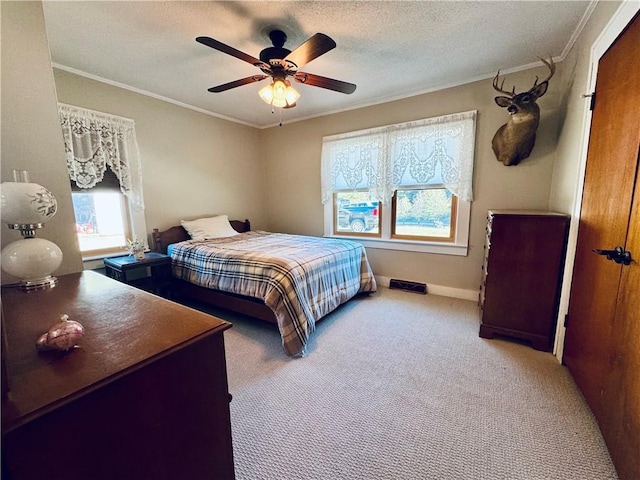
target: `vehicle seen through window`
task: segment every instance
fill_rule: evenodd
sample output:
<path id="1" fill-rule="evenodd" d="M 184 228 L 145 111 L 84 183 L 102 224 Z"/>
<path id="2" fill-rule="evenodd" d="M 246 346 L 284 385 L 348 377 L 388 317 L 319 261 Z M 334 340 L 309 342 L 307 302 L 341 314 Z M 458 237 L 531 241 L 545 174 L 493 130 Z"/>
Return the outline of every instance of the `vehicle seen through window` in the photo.
<path id="1" fill-rule="evenodd" d="M 391 215 L 392 238 L 398 238 L 437 241 L 449 241 L 453 238 L 456 203 L 456 196 L 444 188 L 417 188 L 415 189 L 397 189 L 387 213 L 380 202 L 373 200 L 368 192 L 349 191 L 335 192 L 334 197 L 334 208 L 337 213 L 334 217 L 336 221 L 334 230 L 335 234 L 380 237 L 382 213 Z"/>

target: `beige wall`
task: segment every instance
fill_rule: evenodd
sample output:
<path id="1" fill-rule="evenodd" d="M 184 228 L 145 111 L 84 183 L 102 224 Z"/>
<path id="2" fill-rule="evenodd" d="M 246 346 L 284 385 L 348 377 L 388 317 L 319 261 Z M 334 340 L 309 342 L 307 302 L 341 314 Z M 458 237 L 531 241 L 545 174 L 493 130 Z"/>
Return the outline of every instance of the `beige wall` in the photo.
<path id="1" fill-rule="evenodd" d="M 578 39 L 564 60 L 567 83 L 561 116 L 561 131 L 557 151 L 550 197 L 551 208 L 573 215 L 569 237 L 562 290 L 559 308 L 555 352 L 556 356 L 561 360 L 563 352 L 565 329 L 563 319 L 568 312 L 579 222 L 579 209 L 586 156 L 590 116 L 588 112 L 589 99 L 581 95 L 590 93 L 592 60 L 591 50 L 610 21 L 617 15 L 621 2 L 599 2 Z M 622 28 L 624 22 L 616 28 Z M 624 4 L 625 12 L 628 4 Z M 604 44 L 599 48 L 607 48 Z"/>
<path id="2" fill-rule="evenodd" d="M 163 228 L 176 224 L 178 219 L 212 213 L 228 213 L 231 217 L 252 219 L 255 228 L 311 235 L 323 235 L 323 212 L 320 200 L 320 157 L 322 136 L 326 135 L 474 109 L 478 109 L 476 159 L 469 256 L 465 257 L 369 249 L 369 255 L 376 275 L 411 280 L 466 290 L 476 290 L 480 277 L 486 211 L 491 208 L 524 208 L 547 209 L 557 129 L 557 111 L 560 95 L 552 86 L 540 101 L 543 115 L 533 156 L 516 167 L 506 167 L 496 161 L 490 146 L 491 138 L 499 126 L 507 120 L 507 114 L 493 103 L 495 92 L 488 80 L 386 104 L 262 130 L 238 125 L 119 88 L 59 70 L 54 70 L 59 101 L 134 119 L 142 157 L 147 226 Z M 547 74 L 543 68 L 507 76 L 507 82 L 515 82 L 519 89 L 529 88 L 536 74 Z"/>
<path id="3" fill-rule="evenodd" d="M 474 109 L 478 109 L 476 160 L 469 255 L 465 257 L 372 249 L 368 250 L 374 270 L 380 276 L 406 279 L 465 290 L 476 291 L 480 277 L 486 211 L 490 208 L 523 208 L 546 209 L 549 195 L 557 126 L 557 108 L 560 96 L 553 88 L 540 100 L 543 116 L 533 156 L 517 167 L 506 167 L 496 161 L 489 143 L 497 128 L 506 121 L 508 115 L 493 102 L 494 93 L 489 80 L 386 104 L 263 130 L 240 126 L 134 93 L 62 71 L 54 69 L 59 101 L 135 119 L 143 163 L 147 226 L 163 228 L 175 224 L 177 219 L 211 213 L 228 213 L 233 217 L 248 217 L 254 221 L 254 227 L 299 234 L 323 235 L 323 213 L 320 201 L 320 156 L 322 136 L 331 134 Z M 530 86 L 536 74 L 546 74 L 544 68 L 510 75 L 507 80 L 524 89 Z M 253 174 L 245 191 L 240 188 L 245 174 Z"/>
<path id="4" fill-rule="evenodd" d="M 58 98 L 60 102 L 133 119 L 141 155 L 146 224 L 149 234 L 154 227 L 162 229 L 178 224 L 181 219 L 190 219 L 209 214 L 227 214 L 232 218 L 250 218 L 255 228 L 265 228 L 264 189 L 262 179 L 262 156 L 259 149 L 258 130 L 194 111 L 127 90 L 60 70 L 54 69 Z"/>
<path id="5" fill-rule="evenodd" d="M 508 117 L 495 103 L 490 79 L 419 96 L 263 130 L 252 129 L 59 70 L 54 71 L 59 101 L 134 119 L 142 153 L 147 227 L 167 228 L 181 218 L 224 212 L 235 218 L 250 217 L 255 228 L 320 236 L 324 230 L 320 197 L 320 153 L 322 136 L 463 111 L 478 110 L 474 188 L 468 257 L 368 249 L 375 274 L 472 291 L 477 290 L 480 278 L 486 210 L 494 208 L 553 209 L 571 212 L 579 173 L 577 143 L 584 127 L 579 97 L 587 75 L 588 49 L 619 3 L 600 3 L 567 60 L 560 65 L 547 93 L 539 102 L 543 112 L 536 145 L 530 158 L 514 168 L 497 163 L 489 145 L 494 132 Z M 51 223 L 51 236 L 59 229 L 65 233 L 58 239 L 48 236 L 71 254 L 72 263 L 63 265 L 67 272 L 79 268 L 68 187 L 55 111 L 55 99 L 40 2 L 2 2 L 2 179 L 13 167 L 30 169 L 33 178 L 51 189 L 61 202 L 61 210 Z M 505 82 L 521 90 L 529 88 L 535 75 L 547 75 L 544 67 L 508 75 Z M 29 142 L 21 136 L 24 124 L 30 124 L 36 117 L 46 135 L 41 142 Z M 8 234 L 3 230 L 3 243 Z"/>
<path id="6" fill-rule="evenodd" d="M 76 238 L 70 188 L 65 162 L 64 147 L 58 117 L 54 82 L 49 57 L 48 43 L 46 39 L 42 6 L 40 2 L 0 2 L 1 14 L 1 126 L 1 181 L 12 181 L 11 169 L 28 170 L 32 182 L 41 184 L 53 193 L 58 203 L 58 212 L 36 235 L 51 240 L 61 248 L 64 256 L 62 265 L 54 274 L 74 273 L 83 269 Z M 2 246 L 21 237 L 18 232 L 11 231 L 3 223 L 0 227 Z M 16 280 L 3 272 L 2 283 L 10 283 Z"/>
<path id="7" fill-rule="evenodd" d="M 550 197 L 550 207 L 569 214 L 573 213 L 576 200 L 575 196 L 580 187 L 581 179 L 581 163 L 584 157 L 583 146 L 589 100 L 581 96 L 588 93 L 587 88 L 590 75 L 590 61 L 591 47 L 620 5 L 620 2 L 599 2 L 577 41 L 564 60 L 564 66 L 567 86 L 562 103 L 562 125 L 557 151 Z"/>
<path id="8" fill-rule="evenodd" d="M 323 210 L 320 201 L 320 161 L 322 136 L 329 135 L 464 111 L 477 110 L 476 147 L 474 175 L 474 201 L 472 206 L 468 257 L 460 257 L 438 254 L 405 252 L 367 248 L 375 274 L 385 277 L 405 279 L 465 290 L 477 290 L 479 286 L 485 234 L 486 214 L 488 209 L 547 209 L 557 137 L 557 127 L 562 65 L 560 65 L 547 94 L 538 101 L 543 113 L 535 147 L 530 158 L 513 167 L 506 167 L 496 160 L 491 147 L 491 140 L 495 132 L 507 119 L 508 114 L 494 103 L 495 92 L 490 79 L 406 99 L 271 128 L 261 132 L 261 143 L 265 155 L 268 198 L 269 225 L 271 230 L 314 235 L 323 235 Z M 545 76 L 548 71 L 543 67 L 506 76 L 506 85 L 515 84 L 520 92 L 531 87 L 536 75 Z"/>

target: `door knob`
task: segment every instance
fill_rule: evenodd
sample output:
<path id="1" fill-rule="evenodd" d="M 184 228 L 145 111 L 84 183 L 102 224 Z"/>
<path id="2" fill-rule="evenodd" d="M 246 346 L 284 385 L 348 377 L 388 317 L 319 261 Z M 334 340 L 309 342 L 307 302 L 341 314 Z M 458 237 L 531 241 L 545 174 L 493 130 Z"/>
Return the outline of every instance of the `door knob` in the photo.
<path id="1" fill-rule="evenodd" d="M 632 260 L 630 251 L 623 250 L 625 249 L 619 245 L 612 250 L 608 250 L 594 249 L 593 252 L 599 255 L 605 256 L 609 260 L 613 260 L 615 263 L 620 264 L 629 265 Z"/>

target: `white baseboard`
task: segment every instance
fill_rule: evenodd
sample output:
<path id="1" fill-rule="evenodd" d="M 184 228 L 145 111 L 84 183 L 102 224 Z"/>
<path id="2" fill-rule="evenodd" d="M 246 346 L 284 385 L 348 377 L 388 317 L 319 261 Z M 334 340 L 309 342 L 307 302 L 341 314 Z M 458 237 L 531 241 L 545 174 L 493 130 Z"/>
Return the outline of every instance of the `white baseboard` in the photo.
<path id="1" fill-rule="evenodd" d="M 432 284 L 427 284 L 427 293 L 430 294 L 455 298 L 473 301 L 478 301 L 479 292 L 475 290 L 468 290 Z M 376 281 L 379 286 L 389 287 L 390 279 L 389 277 L 375 276 Z"/>

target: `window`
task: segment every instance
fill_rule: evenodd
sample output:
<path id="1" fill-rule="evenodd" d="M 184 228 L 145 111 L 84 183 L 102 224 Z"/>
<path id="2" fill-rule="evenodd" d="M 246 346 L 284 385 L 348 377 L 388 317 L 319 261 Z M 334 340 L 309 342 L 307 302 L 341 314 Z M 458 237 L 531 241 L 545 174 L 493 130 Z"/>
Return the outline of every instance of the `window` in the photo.
<path id="1" fill-rule="evenodd" d="M 336 192 L 333 204 L 335 209 L 334 216 L 334 232 L 338 235 L 346 235 L 354 233 L 364 236 L 368 236 L 379 237 L 381 232 L 380 219 L 381 204 L 372 198 L 368 192 L 354 191 L 347 191 L 343 192 Z"/>
<path id="2" fill-rule="evenodd" d="M 76 222 L 76 228 L 80 249 L 83 254 L 97 256 L 122 252 L 127 244 L 127 239 L 132 238 L 132 233 L 128 203 L 125 196 L 118 189 L 108 187 L 115 182 L 106 179 L 93 189 L 79 189 L 72 181 L 72 199 Z M 116 177 L 108 170 L 104 177 Z"/>
<path id="3" fill-rule="evenodd" d="M 322 165 L 322 200 L 325 206 L 325 236 L 349 236 L 361 239 L 363 244 L 371 247 L 467 255 L 475 135 L 475 111 L 451 115 L 323 138 Z"/>
<path id="4" fill-rule="evenodd" d="M 398 189 L 394 195 L 393 200 L 392 238 L 441 242 L 450 242 L 454 240 L 455 234 L 457 203 L 457 197 L 443 187 L 430 188 Z"/>
<path id="5" fill-rule="evenodd" d="M 146 229 L 143 211 L 142 180 L 140 158 L 133 120 L 62 104 L 58 104 L 65 146 L 67 167 L 69 173 L 79 246 L 84 259 L 88 259 L 126 251 L 127 240 L 135 237 L 146 239 Z"/>

